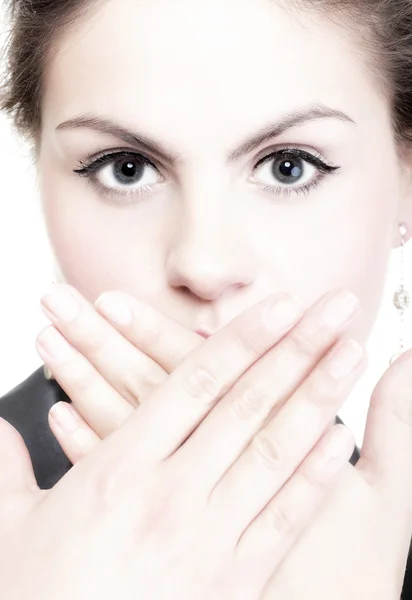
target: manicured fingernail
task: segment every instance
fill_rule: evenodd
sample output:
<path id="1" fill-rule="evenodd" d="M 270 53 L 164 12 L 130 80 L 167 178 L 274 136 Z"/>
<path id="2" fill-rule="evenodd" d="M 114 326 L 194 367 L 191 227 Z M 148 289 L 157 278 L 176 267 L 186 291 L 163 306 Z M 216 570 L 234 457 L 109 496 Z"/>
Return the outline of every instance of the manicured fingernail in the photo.
<path id="1" fill-rule="evenodd" d="M 65 402 L 61 401 L 53 405 L 49 412 L 50 415 L 63 430 L 69 433 L 73 432 L 79 427 L 80 423 L 76 415 L 69 405 Z"/>
<path id="2" fill-rule="evenodd" d="M 63 361 L 72 357 L 72 349 L 70 345 L 60 333 L 52 326 L 51 326 L 40 333 L 36 339 L 36 343 L 54 361 Z"/>
<path id="3" fill-rule="evenodd" d="M 112 321 L 120 325 L 127 325 L 131 323 L 132 319 L 132 313 L 130 308 L 125 301 L 118 296 L 115 296 L 110 293 L 106 292 L 96 300 L 95 305 L 103 315 Z"/>
<path id="4" fill-rule="evenodd" d="M 287 294 L 275 300 L 274 304 L 267 309 L 267 311 L 263 313 L 262 318 L 264 324 L 268 329 L 277 331 L 296 323 L 300 316 L 302 315 L 303 311 L 298 298 L 291 294 Z"/>
<path id="5" fill-rule="evenodd" d="M 68 322 L 72 321 L 77 315 L 80 309 L 80 307 L 77 301 L 74 297 L 68 290 L 60 289 L 52 289 L 54 290 L 44 295 L 41 299 L 41 305 L 56 318 L 63 321 Z"/>

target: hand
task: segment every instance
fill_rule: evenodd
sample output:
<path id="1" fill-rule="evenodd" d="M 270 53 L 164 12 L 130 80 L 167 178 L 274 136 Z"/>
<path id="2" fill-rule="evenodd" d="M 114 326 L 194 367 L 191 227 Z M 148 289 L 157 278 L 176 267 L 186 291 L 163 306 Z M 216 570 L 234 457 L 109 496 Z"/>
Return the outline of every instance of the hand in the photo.
<path id="1" fill-rule="evenodd" d="M 354 440 L 341 425 L 332 429 L 345 433 L 338 459 L 327 458 L 324 446 L 332 432 L 322 433 L 365 367 L 364 353 L 347 373 L 342 372 L 342 358 L 329 351 L 267 426 L 260 430 L 263 421 L 287 388 L 288 376 L 282 369 L 273 370 L 286 358 L 301 366 L 308 358 L 297 329 L 281 340 L 287 328 L 279 312 L 283 302 L 273 297 L 248 310 L 190 354 L 138 410 L 65 475 L 51 490 L 36 490 L 33 470 L 23 439 L 13 427 L 1 419 L 0 544 L 2 589 L 10 600 L 29 597 L 35 600 L 107 600 L 115 595 L 125 600 L 135 598 L 219 600 L 224 599 L 257 600 L 267 581 L 319 505 L 337 474 L 353 452 Z M 268 308 L 274 308 L 267 326 L 261 322 Z M 208 451 L 212 439 L 214 452 Z"/>
<path id="2" fill-rule="evenodd" d="M 412 502 L 410 495 L 403 490 L 397 494 L 405 498 L 407 511 L 395 507 L 386 500 L 386 494 L 364 482 L 364 474 L 360 472 L 366 458 L 366 445 L 362 450 L 362 459 L 355 467 L 347 463 L 344 473 L 312 523 L 287 556 L 268 584 L 265 599 L 281 598 L 286 600 L 305 597 L 346 599 L 367 597 L 364 587 L 369 591 L 369 597 L 399 600 L 411 535 L 407 514 Z M 408 366 L 400 369 L 401 361 L 407 360 L 408 352 L 384 376 L 374 390 L 364 441 L 374 436 L 381 441 L 388 435 L 379 429 L 377 434 L 368 433 L 373 426 L 373 406 L 385 405 L 385 398 L 399 398 L 399 402 L 408 402 L 405 392 L 409 393 Z M 400 463 L 393 454 L 396 444 L 396 439 L 392 448 L 387 445 L 385 459 L 392 468 Z M 398 519 L 398 531 L 392 540 L 384 525 L 388 525 L 393 533 L 394 518 Z M 410 468 L 408 465 L 403 481 L 401 485 L 409 481 Z M 69 434 L 60 432 L 61 439 L 72 440 Z M 84 454 L 86 446 L 78 450 L 79 455 Z M 406 449 L 403 456 L 408 457 L 411 451 Z M 386 401 L 386 411 L 393 411 Z M 78 425 L 80 432 L 83 426 L 79 420 Z M 75 442 L 66 442 L 74 447 Z M 70 329 L 66 334 L 70 340 Z M 392 422 L 390 417 L 386 423 Z M 383 488 L 388 487 L 384 482 Z"/>
<path id="3" fill-rule="evenodd" d="M 39 354 L 70 398 L 72 404 L 61 402 L 53 406 L 49 414 L 49 425 L 70 461 L 74 464 L 93 448 L 107 435 L 119 427 L 124 420 L 155 390 L 189 353 L 205 341 L 203 337 L 161 314 L 132 296 L 118 292 L 110 292 L 102 295 L 94 307 L 74 288 L 66 284 L 53 285 L 53 290 L 42 299 L 42 308 L 55 327 L 48 327 L 38 336 L 38 342 L 46 334 L 53 335 L 64 349 L 62 334 L 71 342 L 72 359 L 63 366 L 59 361 L 52 361 L 40 343 L 35 344 Z M 58 417 L 68 429 L 60 428 Z M 72 423 L 69 427 L 70 415 Z"/>
<path id="4" fill-rule="evenodd" d="M 396 360 L 384 374 L 373 390 L 366 425 L 363 446 L 356 466 L 347 463 L 337 482 L 313 519 L 270 580 L 263 596 L 263 600 L 300 600 L 304 598 L 320 600 L 366 600 L 400 600 L 405 568 L 412 536 L 412 415 L 411 388 L 412 352 L 408 351 Z"/>
<path id="5" fill-rule="evenodd" d="M 62 336 L 70 343 L 71 357 L 67 360 L 59 361 L 53 360 L 38 342 L 36 350 L 73 403 L 60 402 L 53 406 L 49 414 L 50 427 L 70 461 L 74 464 L 97 445 L 105 436 L 119 427 L 138 405 L 146 400 L 151 394 L 192 350 L 205 342 L 204 338 L 163 315 L 128 294 L 117 292 L 109 292 L 102 295 L 96 303 L 95 307 L 74 288 L 66 284 L 55 285 L 53 293 L 46 296 L 42 303 L 44 311 L 54 325 L 40 334 L 38 340 L 45 334 L 51 333 L 63 348 L 68 346 Z M 314 331 L 308 331 L 308 344 L 314 344 L 310 358 L 290 380 L 289 389 L 291 393 L 321 357 L 337 340 L 337 331 L 331 330 L 326 338 L 320 333 L 316 334 L 316 326 Z M 320 304 L 337 291 L 333 290 L 320 299 Z M 355 313 L 342 329 L 354 319 Z"/>

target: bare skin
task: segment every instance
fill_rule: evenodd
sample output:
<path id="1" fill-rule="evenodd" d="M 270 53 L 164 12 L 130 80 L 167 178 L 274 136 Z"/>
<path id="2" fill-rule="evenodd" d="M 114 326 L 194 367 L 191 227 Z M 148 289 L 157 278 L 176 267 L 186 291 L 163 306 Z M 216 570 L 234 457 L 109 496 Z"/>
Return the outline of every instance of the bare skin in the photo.
<path id="1" fill-rule="evenodd" d="M 334 25 L 311 14 L 291 14 L 268 0 L 217 0 L 206 3 L 192 0 L 156 1 L 111 0 L 66 28 L 47 70 L 37 166 L 45 219 L 56 260 L 56 280 L 70 284 L 92 303 L 107 289 L 126 292 L 192 331 L 202 328 L 213 334 L 248 307 L 271 294 L 286 291 L 297 293 L 308 307 L 333 287 L 344 287 L 356 294 L 366 309 L 345 335 L 366 342 L 380 306 L 390 251 L 400 245 L 398 223 L 412 224 L 411 160 L 395 144 L 389 107 L 360 57 L 360 41 L 350 35 L 354 27 Z M 62 124 L 81 115 L 110 119 L 179 155 L 180 161 L 173 165 L 154 151 L 80 124 L 69 130 Z M 270 123 L 282 121 L 285 115 L 317 105 L 340 112 L 340 117 L 314 117 L 265 140 L 244 155 L 227 162 L 230 153 Z M 89 180 L 75 172 L 101 156 L 124 150 L 128 156 L 106 160 Z M 308 162 L 319 155 L 324 165 L 340 168 L 328 173 Z M 292 147 L 309 154 L 295 158 L 279 154 Z M 145 165 L 140 155 L 152 161 Z"/>
<path id="2" fill-rule="evenodd" d="M 313 598 L 399 598 L 412 529 L 411 506 L 409 484 L 411 423 L 408 390 L 407 353 L 385 373 L 372 395 L 361 458 L 355 467 L 334 461 L 328 465 L 340 469 L 340 477 L 326 499 L 270 577 L 260 597 L 267 599 L 304 597 Z M 118 330 L 113 329 L 75 289 L 59 285 L 55 295 L 42 299 L 54 324 L 38 337 L 38 351 L 78 409 L 74 424 L 67 419 L 67 405 L 60 402 L 50 414 L 50 426 L 71 460 L 76 463 L 103 443 L 91 424 L 104 436 L 125 418 L 124 405 L 128 403 L 130 414 L 140 411 L 153 396 L 143 391 L 148 384 L 161 390 L 164 384 L 153 383 L 163 367 L 163 380 L 167 379 L 166 369 L 173 369 L 173 361 L 179 358 L 174 349 L 186 345 L 190 356 L 191 333 L 129 296 L 117 293 L 105 294 L 96 304 Z M 326 303 L 323 297 L 268 354 L 262 363 L 270 376 L 261 370 L 254 384 L 247 379 L 234 387 L 228 395 L 238 399 L 237 418 L 251 426 L 269 433 L 274 452 L 269 461 L 266 449 L 265 468 L 276 474 L 282 471 L 285 455 L 282 445 L 288 440 L 292 447 L 307 435 L 314 423 L 303 404 L 296 403 L 300 389 L 308 388 L 317 407 L 332 408 L 337 392 L 329 375 L 320 385 L 311 383 L 332 349 L 342 343 L 342 335 L 358 312 L 355 305 L 346 313 L 347 321 L 335 307 L 335 326 L 320 324 L 321 307 Z M 207 481 L 204 466 L 220 461 L 225 452 L 236 453 L 237 444 L 233 429 L 224 424 L 221 430 L 224 442 L 220 446 L 217 434 L 206 418 L 197 430 L 201 443 L 190 446 L 192 485 L 196 489 L 196 480 Z M 221 527 L 249 503 L 262 483 L 260 469 L 240 460 L 246 479 L 240 487 L 224 486 L 220 497 L 228 513 L 222 514 Z M 303 487 L 295 500 L 276 514 L 275 522 L 287 531 L 292 525 L 295 511 L 304 507 L 310 498 Z M 399 462 L 397 444 L 392 436 L 392 430 L 405 435 L 403 463 L 399 471 L 392 466 Z M 203 441 L 204 449 L 210 445 L 213 439 L 213 451 L 207 453 L 206 463 L 194 458 Z M 171 429 L 179 415 L 168 411 L 158 420 Z M 69 318 L 69 302 L 63 302 L 64 292 L 70 294 L 78 312 Z M 294 411 L 299 424 L 293 435 L 287 425 Z M 59 358 L 53 356 L 56 335 L 65 354 Z M 338 412 L 336 407 L 323 422 L 323 432 L 330 432 L 330 417 Z M 128 380 L 129 403 L 125 402 L 123 384 Z M 337 364 L 341 370 L 346 364 L 341 354 Z M 131 320 L 126 322 L 127 311 L 120 301 L 126 302 Z M 257 554 L 252 558 L 261 561 L 262 557 Z M 333 291 L 325 297 L 334 298 Z"/>
<path id="3" fill-rule="evenodd" d="M 69 599 L 150 598 L 223 600 L 229 597 L 258 600 L 276 568 L 315 511 L 353 450 L 353 438 L 343 426 L 344 442 L 327 457 L 330 431 L 322 438 L 323 430 L 367 365 L 363 349 L 347 374 L 335 370 L 342 367 L 342 357 L 329 353 L 268 425 L 258 430 L 276 398 L 266 392 L 276 380 L 270 359 L 293 353 L 303 358 L 308 350 L 294 325 L 290 309 L 285 311 L 285 297 L 275 295 L 253 306 L 191 353 L 131 416 L 68 472 L 51 490 L 36 490 L 35 479 L 27 448 L 17 430 L 1 419 L 2 478 L 0 499 L 1 585 L 6 597 L 15 600 L 29 596 L 37 600 Z M 233 501 L 252 485 L 254 490 L 237 503 Z M 318 320 L 319 306 L 306 318 Z M 219 451 L 210 453 L 210 438 Z M 395 572 L 384 583 L 394 585 Z M 373 468 L 382 468 L 373 455 Z M 61 364 L 71 364 L 59 353 Z M 302 416 L 307 426 L 302 431 Z M 362 582 L 352 583 L 353 590 Z"/>
<path id="4" fill-rule="evenodd" d="M 411 153 L 395 145 L 389 105 L 364 62 L 354 28 L 342 23 L 342 28 L 310 13 L 293 13 L 268 0 L 102 2 L 65 29 L 46 71 L 41 130 L 38 141 L 38 179 L 50 239 L 56 259 L 57 280 L 71 285 L 91 307 L 103 292 L 114 289 L 175 327 L 175 361 L 156 361 L 157 352 L 167 354 L 171 340 L 131 339 L 126 351 L 124 337 L 132 336 L 133 326 L 107 331 L 111 361 L 94 364 L 109 320 L 96 322 L 95 336 L 84 346 L 87 327 L 93 327 L 94 308 L 78 331 L 74 322 L 64 330 L 61 323 L 55 325 L 77 350 L 73 371 L 57 373 L 57 364 L 51 365 L 97 441 L 53 494 L 48 494 L 56 516 L 69 509 L 58 490 L 71 500 L 84 488 L 82 476 L 93 483 L 110 449 L 122 464 L 130 453 L 129 468 L 141 448 L 135 430 L 129 439 L 127 434 L 149 409 L 151 399 L 164 392 L 152 433 L 153 450 L 160 444 L 155 427 L 160 428 L 174 407 L 167 392 L 175 376 L 199 352 L 221 339 L 217 337 L 235 319 L 273 293 L 295 292 L 308 311 L 330 288 L 342 287 L 355 293 L 365 308 L 338 336 L 366 343 L 379 308 L 391 249 L 399 244 L 398 223 L 412 224 Z M 405 488 L 410 470 L 409 352 L 385 373 L 372 398 L 362 456 L 355 469 L 344 465 L 338 494 L 329 496 L 318 519 L 300 515 L 304 535 L 266 583 L 271 592 L 289 600 L 303 593 L 295 576 L 296 568 L 304 574 L 306 598 L 398 598 L 412 526 L 410 526 L 411 491 Z M 176 160 L 119 132 L 103 133 L 92 129 L 90 120 L 69 129 L 66 124 L 81 115 L 109 120 L 156 142 Z M 279 123 L 288 115 L 309 109 L 312 118 L 274 134 L 244 153 L 234 152 L 269 123 Z M 307 440 L 306 454 L 320 437 L 314 435 L 305 414 L 296 414 L 302 433 L 291 432 L 288 440 L 286 427 L 278 432 L 285 452 L 293 440 L 297 454 L 299 441 Z M 312 350 L 306 369 L 316 372 L 315 355 L 326 351 L 315 326 L 304 340 Z M 272 398 L 272 402 L 286 402 L 279 411 L 273 405 L 265 426 L 281 427 L 280 414 L 293 404 L 293 392 Z M 129 502 L 134 492 L 114 485 L 117 502 Z M 83 385 L 84 397 L 75 388 L 92 364 L 91 388 Z M 330 427 L 338 406 L 323 416 L 323 433 Z M 202 344 L 194 331 L 204 328 L 214 335 Z M 95 164 L 100 155 L 123 151 L 123 156 Z M 53 531 L 57 522 L 42 513 L 42 526 Z M 92 163 L 96 167 L 93 177 L 79 177 Z M 352 547 L 364 549 L 354 565 Z M 34 549 L 24 536 L 18 549 Z M 217 433 L 208 431 L 204 452 Z M 113 444 L 117 440 L 123 452 L 121 460 Z M 267 365 L 267 377 L 280 377 Z M 183 476 L 182 465 L 169 476 Z M 108 581 L 97 581 L 104 594 Z M 106 536 L 96 523 L 97 538 Z M 307 504 L 297 503 L 298 514 Z M 115 361 L 127 355 L 129 363 Z"/>

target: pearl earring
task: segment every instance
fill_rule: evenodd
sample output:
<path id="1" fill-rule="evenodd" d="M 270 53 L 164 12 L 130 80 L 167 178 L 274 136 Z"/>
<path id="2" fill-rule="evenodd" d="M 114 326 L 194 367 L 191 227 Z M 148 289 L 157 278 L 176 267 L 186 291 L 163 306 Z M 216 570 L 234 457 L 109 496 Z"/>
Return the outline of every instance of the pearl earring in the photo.
<path id="1" fill-rule="evenodd" d="M 400 319 L 400 334 L 399 351 L 391 356 L 390 363 L 391 364 L 405 351 L 404 344 L 405 325 L 404 316 L 405 310 L 409 308 L 410 304 L 410 295 L 404 287 L 404 256 L 405 238 L 407 231 L 407 225 L 402 223 L 399 227 L 401 238 L 401 250 L 400 273 L 400 285 L 393 297 L 393 303 L 398 312 Z"/>

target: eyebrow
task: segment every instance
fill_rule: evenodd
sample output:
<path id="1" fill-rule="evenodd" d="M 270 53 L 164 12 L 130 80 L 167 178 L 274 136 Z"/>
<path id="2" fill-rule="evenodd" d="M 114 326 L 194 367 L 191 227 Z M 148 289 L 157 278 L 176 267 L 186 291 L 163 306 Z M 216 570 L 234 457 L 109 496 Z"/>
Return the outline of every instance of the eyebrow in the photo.
<path id="1" fill-rule="evenodd" d="M 257 133 L 245 141 L 228 155 L 227 164 L 232 163 L 261 146 L 265 142 L 275 139 L 289 129 L 319 119 L 332 118 L 351 123 L 356 125 L 355 121 L 343 112 L 321 104 L 317 104 L 288 113 L 279 120 L 271 122 L 259 129 Z M 181 155 L 175 153 L 156 140 L 127 129 L 110 119 L 88 114 L 84 114 L 65 121 L 57 126 L 55 130 L 70 130 L 78 128 L 88 128 L 118 138 L 142 151 L 146 151 L 156 155 L 171 166 L 176 166 L 185 162 Z"/>

